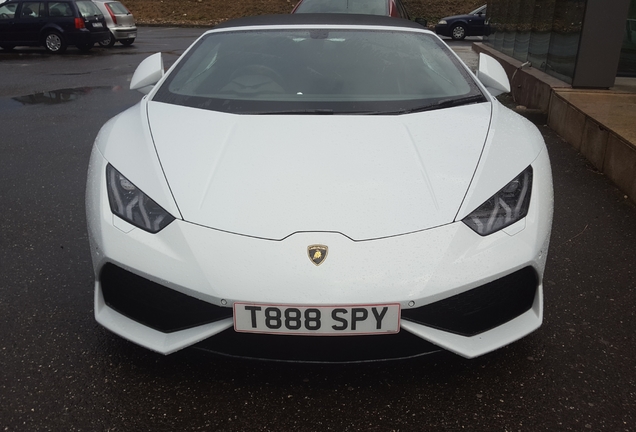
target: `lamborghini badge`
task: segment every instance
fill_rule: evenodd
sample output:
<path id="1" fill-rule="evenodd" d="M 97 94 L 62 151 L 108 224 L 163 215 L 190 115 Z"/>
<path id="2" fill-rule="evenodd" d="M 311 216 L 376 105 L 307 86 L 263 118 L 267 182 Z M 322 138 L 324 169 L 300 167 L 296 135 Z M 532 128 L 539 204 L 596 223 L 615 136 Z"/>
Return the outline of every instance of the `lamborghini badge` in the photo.
<path id="1" fill-rule="evenodd" d="M 328 247 L 324 245 L 310 245 L 307 249 L 310 260 L 317 266 L 321 265 L 327 257 L 328 251 Z"/>

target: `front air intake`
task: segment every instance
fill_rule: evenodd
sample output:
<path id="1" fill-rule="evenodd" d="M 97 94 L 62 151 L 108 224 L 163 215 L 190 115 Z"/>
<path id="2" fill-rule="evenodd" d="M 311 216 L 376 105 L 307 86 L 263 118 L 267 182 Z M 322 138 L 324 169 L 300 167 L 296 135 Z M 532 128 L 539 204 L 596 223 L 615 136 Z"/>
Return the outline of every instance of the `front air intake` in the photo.
<path id="1" fill-rule="evenodd" d="M 169 333 L 221 320 L 232 316 L 232 308 L 219 307 L 176 291 L 160 284 L 151 281 L 112 264 L 106 264 L 101 271 L 100 280 L 105 303 L 114 310 L 131 319 L 161 332 Z"/>
<path id="2" fill-rule="evenodd" d="M 414 322 L 441 330 L 465 336 L 472 336 L 485 332 L 505 323 L 530 310 L 533 304 L 538 285 L 538 277 L 536 271 L 530 267 L 526 267 L 518 271 L 496 280 L 465 292 L 419 308 L 402 310 L 402 318 Z"/>

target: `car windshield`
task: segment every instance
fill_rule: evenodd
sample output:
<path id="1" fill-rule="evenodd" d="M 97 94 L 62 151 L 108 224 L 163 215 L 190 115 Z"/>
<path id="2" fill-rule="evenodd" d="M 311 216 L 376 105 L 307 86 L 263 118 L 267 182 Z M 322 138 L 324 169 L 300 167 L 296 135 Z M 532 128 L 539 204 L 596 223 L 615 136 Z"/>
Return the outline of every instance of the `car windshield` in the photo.
<path id="1" fill-rule="evenodd" d="M 166 79 L 154 97 L 155 101 L 226 112 L 263 114 L 274 113 L 376 114 L 381 113 L 405 113 L 419 110 L 439 108 L 458 103 L 482 102 L 486 100 L 474 81 L 447 47 L 434 36 L 417 32 L 386 30 L 295 29 L 291 30 L 271 30 L 235 31 L 211 33 L 199 40 Z"/>
<path id="2" fill-rule="evenodd" d="M 486 12 L 486 5 L 484 5 L 470 12 L 469 15 L 474 15 L 480 13 L 480 12 L 484 14 L 485 16 Z"/>
<path id="3" fill-rule="evenodd" d="M 296 9 L 295 13 L 347 13 L 360 14 L 383 15 L 388 15 L 388 4 L 387 0 L 304 0 Z"/>
<path id="4" fill-rule="evenodd" d="M 85 18 L 97 15 L 98 16 L 102 14 L 96 6 L 90 1 L 77 1 L 76 3 L 83 18 Z"/>

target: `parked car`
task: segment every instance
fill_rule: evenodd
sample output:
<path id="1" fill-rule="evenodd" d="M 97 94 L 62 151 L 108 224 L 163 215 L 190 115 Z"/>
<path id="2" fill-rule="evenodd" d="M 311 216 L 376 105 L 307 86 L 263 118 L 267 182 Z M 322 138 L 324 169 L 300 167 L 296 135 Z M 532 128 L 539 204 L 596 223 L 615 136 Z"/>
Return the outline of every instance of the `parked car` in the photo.
<path id="1" fill-rule="evenodd" d="M 489 34 L 489 26 L 485 24 L 486 17 L 487 5 L 484 5 L 467 14 L 447 17 L 441 19 L 435 27 L 435 32 L 439 35 L 450 37 L 455 40 L 462 40 L 467 36 L 481 36 Z"/>
<path id="2" fill-rule="evenodd" d="M 540 327 L 543 313 L 542 285 L 551 228 L 553 201 L 551 169 L 543 137 L 534 125 L 502 105 L 494 96 L 511 89 L 504 69 L 496 60 L 481 53 L 477 78 L 435 34 L 412 22 L 374 15 L 294 14 L 252 17 L 225 22 L 204 33 L 165 74 L 161 52 L 148 57 L 137 67 L 129 86 L 148 95 L 137 104 L 107 122 L 97 136 L 89 163 L 86 198 L 88 229 L 95 279 L 95 316 L 98 322 L 118 335 L 164 355 L 201 342 L 217 352 L 260 358 L 271 355 L 314 361 L 361 344 L 369 348 L 355 353 L 377 359 L 399 356 L 402 348 L 429 352 L 444 349 L 472 358 L 513 342 Z"/>
<path id="3" fill-rule="evenodd" d="M 43 46 L 51 53 L 63 53 L 69 45 L 73 45 L 83 51 L 89 50 L 95 43 L 107 39 L 109 34 L 104 17 L 97 7 L 89 0 L 66 0 L 62 1 L 42 0 L 36 1 L 10 0 L 0 4 L 0 47 L 6 50 L 10 50 L 17 46 Z"/>
<path id="4" fill-rule="evenodd" d="M 293 9 L 291 13 L 339 13 L 360 14 L 381 15 L 407 19 L 411 19 L 402 1 L 403 0 L 300 0 Z M 413 20 L 417 22 L 421 25 L 427 26 L 426 20 L 419 18 Z"/>
<path id="5" fill-rule="evenodd" d="M 110 32 L 109 38 L 100 42 L 100 45 L 104 47 L 112 47 L 116 42 L 120 42 L 123 46 L 128 46 L 133 44 L 137 36 L 137 29 L 133 15 L 123 4 L 117 1 L 107 0 L 92 0 L 101 11 L 105 18 L 107 26 Z"/>

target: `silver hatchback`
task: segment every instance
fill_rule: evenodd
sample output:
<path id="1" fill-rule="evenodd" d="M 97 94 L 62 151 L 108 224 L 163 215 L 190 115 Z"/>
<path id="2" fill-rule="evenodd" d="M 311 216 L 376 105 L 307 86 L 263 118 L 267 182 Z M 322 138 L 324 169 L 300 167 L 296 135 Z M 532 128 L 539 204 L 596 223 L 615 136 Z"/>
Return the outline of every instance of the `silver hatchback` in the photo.
<path id="1" fill-rule="evenodd" d="M 121 3 L 117 1 L 107 0 L 92 0 L 103 14 L 108 28 L 110 32 L 110 38 L 98 43 L 104 47 L 112 47 L 117 41 L 126 46 L 133 44 L 137 35 L 137 29 L 134 18 L 130 11 Z"/>

